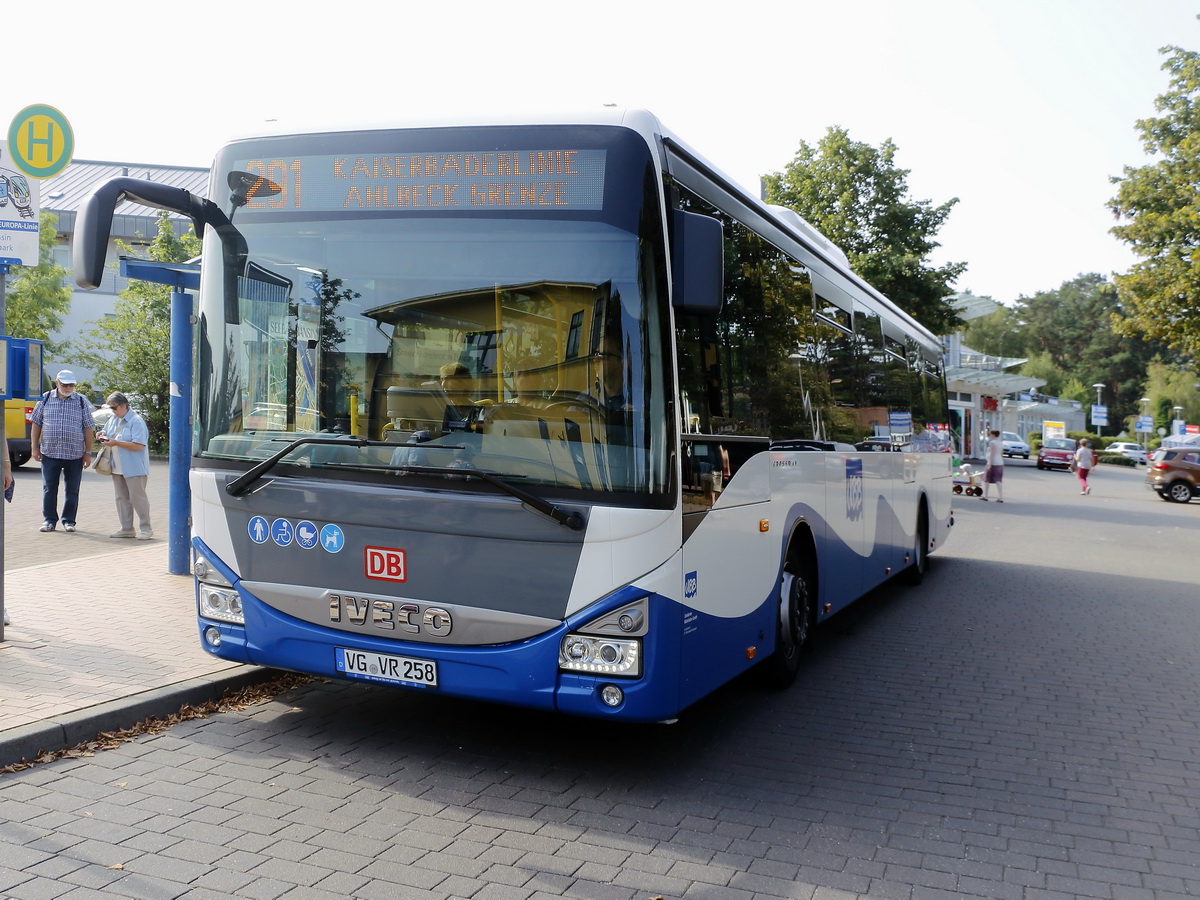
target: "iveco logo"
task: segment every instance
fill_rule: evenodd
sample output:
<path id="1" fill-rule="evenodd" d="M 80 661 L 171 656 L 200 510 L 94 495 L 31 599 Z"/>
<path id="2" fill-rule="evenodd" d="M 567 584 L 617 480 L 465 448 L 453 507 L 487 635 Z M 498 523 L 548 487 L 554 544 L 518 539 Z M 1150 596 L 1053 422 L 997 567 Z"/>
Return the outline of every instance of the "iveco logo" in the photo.
<path id="1" fill-rule="evenodd" d="M 333 594 L 329 598 L 329 621 L 337 623 L 346 622 L 353 625 L 409 634 L 425 634 L 439 638 L 448 636 L 452 629 L 452 618 L 447 610 L 433 606 L 426 607 L 410 601 L 377 599 Z"/>

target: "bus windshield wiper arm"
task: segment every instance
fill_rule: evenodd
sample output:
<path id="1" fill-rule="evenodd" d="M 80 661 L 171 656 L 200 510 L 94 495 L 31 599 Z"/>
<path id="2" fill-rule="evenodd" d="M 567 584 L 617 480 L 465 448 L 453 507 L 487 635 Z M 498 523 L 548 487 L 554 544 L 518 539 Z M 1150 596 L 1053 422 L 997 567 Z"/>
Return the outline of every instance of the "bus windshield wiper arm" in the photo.
<path id="1" fill-rule="evenodd" d="M 577 512 L 565 510 L 534 494 L 510 484 L 486 472 L 477 469 L 467 468 L 403 465 L 385 467 L 420 474 L 435 474 L 477 478 L 518 499 L 532 509 L 573 530 L 580 530 L 584 524 L 583 516 Z M 380 446 L 397 447 L 395 443 L 363 439 L 310 436 L 291 441 L 288 445 L 226 484 L 226 493 L 235 497 L 243 495 L 264 475 L 298 447 L 309 444 L 315 444 L 358 447 Z"/>
<path id="2" fill-rule="evenodd" d="M 373 442 L 364 439 L 309 436 L 290 441 L 287 446 L 251 468 L 237 478 L 227 483 L 225 489 L 228 494 L 235 497 L 243 495 L 264 475 L 298 447 L 308 444 L 319 444 L 356 447 L 363 448 L 380 442 Z"/>
<path id="3" fill-rule="evenodd" d="M 530 492 L 515 486 L 487 472 L 472 468 L 421 466 L 408 464 L 390 467 L 405 473 L 445 475 L 455 477 L 472 477 L 477 478 L 518 499 L 534 510 L 573 530 L 580 530 L 584 524 L 583 516 L 577 512 L 565 510 Z"/>

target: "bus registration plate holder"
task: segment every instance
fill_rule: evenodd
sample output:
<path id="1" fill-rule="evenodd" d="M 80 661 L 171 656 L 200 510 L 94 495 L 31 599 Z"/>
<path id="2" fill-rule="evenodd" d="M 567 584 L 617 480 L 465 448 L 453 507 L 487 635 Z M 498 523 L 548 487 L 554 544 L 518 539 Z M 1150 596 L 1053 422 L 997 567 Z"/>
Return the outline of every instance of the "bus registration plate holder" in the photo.
<path id="1" fill-rule="evenodd" d="M 438 686 L 437 665 L 435 661 L 335 647 L 335 667 L 338 672 L 353 678 L 379 682 L 434 687 Z"/>

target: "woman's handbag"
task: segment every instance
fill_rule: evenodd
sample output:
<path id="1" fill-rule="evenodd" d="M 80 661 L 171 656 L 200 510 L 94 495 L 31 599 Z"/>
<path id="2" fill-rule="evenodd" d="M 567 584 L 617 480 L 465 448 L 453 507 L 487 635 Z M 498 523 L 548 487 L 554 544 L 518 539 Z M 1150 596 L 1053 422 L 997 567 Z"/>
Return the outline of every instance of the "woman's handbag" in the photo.
<path id="1" fill-rule="evenodd" d="M 112 468 L 112 456 L 115 449 L 106 443 L 100 449 L 93 460 L 92 467 L 93 471 L 100 475 L 109 476 L 113 475 Z M 116 440 L 121 432 L 125 423 L 123 419 L 112 439 Z"/>
<path id="2" fill-rule="evenodd" d="M 111 448 L 106 445 L 100 448 L 93 461 L 92 466 L 93 471 L 100 475 L 111 476 L 112 472 L 111 459 Z"/>

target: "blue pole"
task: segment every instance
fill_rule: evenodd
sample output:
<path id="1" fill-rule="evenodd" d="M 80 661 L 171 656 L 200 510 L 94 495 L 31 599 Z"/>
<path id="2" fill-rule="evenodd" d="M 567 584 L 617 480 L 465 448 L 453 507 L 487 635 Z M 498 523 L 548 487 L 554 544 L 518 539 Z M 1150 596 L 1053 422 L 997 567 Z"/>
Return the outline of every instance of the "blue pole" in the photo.
<path id="1" fill-rule="evenodd" d="M 190 514 L 190 497 L 189 474 L 191 443 L 190 415 L 191 411 L 193 326 L 192 321 L 192 297 L 177 287 L 171 294 L 170 357 L 171 394 L 169 404 L 169 482 L 168 569 L 170 574 L 185 575 L 191 573 Z"/>

